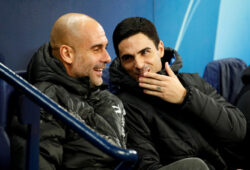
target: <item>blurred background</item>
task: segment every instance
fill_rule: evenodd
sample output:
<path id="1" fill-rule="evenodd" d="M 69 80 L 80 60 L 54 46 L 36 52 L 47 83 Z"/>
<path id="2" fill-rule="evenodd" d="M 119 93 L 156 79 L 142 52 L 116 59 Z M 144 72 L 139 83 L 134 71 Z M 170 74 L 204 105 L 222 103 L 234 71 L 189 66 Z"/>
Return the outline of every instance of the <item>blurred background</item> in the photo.
<path id="1" fill-rule="evenodd" d="M 33 54 L 41 45 L 49 40 L 50 31 L 56 19 L 63 14 L 70 12 L 77 12 L 84 13 L 94 18 L 102 24 L 106 32 L 109 42 L 108 50 L 113 60 L 116 56 L 113 48 L 112 39 L 112 33 L 116 25 L 125 18 L 135 16 L 139 16 L 144 17 L 152 21 L 156 26 L 161 39 L 165 45 L 176 49 L 182 57 L 184 63 L 181 72 L 197 72 L 202 75 L 207 63 L 214 60 L 233 57 L 239 58 L 245 61 L 249 66 L 250 62 L 250 50 L 249 46 L 250 32 L 250 0 L 135 0 L 44 0 L 0 0 L 0 61 L 15 71 L 26 69 L 28 63 Z"/>

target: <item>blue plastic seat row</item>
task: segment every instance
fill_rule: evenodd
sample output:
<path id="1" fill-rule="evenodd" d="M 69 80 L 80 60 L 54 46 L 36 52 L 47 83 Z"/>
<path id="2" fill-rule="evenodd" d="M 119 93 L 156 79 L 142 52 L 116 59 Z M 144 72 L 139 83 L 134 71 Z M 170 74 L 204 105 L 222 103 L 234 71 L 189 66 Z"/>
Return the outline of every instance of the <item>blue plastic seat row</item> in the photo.
<path id="1" fill-rule="evenodd" d="M 228 101 L 233 104 L 235 104 L 235 102 L 236 98 L 240 91 L 243 86 L 243 84 L 241 80 L 241 74 L 243 70 L 247 67 L 246 63 L 242 60 L 237 58 L 224 58 L 226 59 L 221 59 L 212 61 L 206 65 L 203 76 L 203 78 L 215 88 L 219 94 L 220 94 Z"/>

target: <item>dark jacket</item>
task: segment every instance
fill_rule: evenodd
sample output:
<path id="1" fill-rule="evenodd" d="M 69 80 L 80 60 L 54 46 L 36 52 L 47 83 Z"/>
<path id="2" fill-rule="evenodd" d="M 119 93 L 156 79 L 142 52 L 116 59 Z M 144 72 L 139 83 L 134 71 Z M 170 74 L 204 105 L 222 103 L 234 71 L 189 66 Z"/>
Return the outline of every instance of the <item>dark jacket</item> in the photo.
<path id="1" fill-rule="evenodd" d="M 244 86 L 241 90 L 237 98 L 237 102 L 236 104 L 239 108 L 245 115 L 247 119 L 248 122 L 246 123 L 250 124 L 250 103 L 249 105 L 250 99 L 250 66 L 248 66 L 244 71 L 242 75 L 242 81 L 244 85 Z M 250 129 L 250 127 L 248 127 L 248 132 Z"/>
<path id="2" fill-rule="evenodd" d="M 139 159 L 137 169 L 157 169 L 174 161 L 189 157 L 198 157 L 207 162 L 211 169 L 215 168 L 219 170 L 226 169 L 226 165 L 218 150 L 219 146 L 240 141 L 245 137 L 246 129 L 246 121 L 244 115 L 235 107 L 229 103 L 222 97 L 206 82 L 196 74 L 178 73 L 182 65 L 181 59 L 177 52 L 170 48 L 166 48 L 164 57 L 162 59 L 162 63 L 169 62 L 171 58 L 175 55 L 176 59 L 174 63 L 171 67 L 183 85 L 187 90 L 187 94 L 182 105 L 172 104 L 164 101 L 156 97 L 144 94 L 136 81 L 131 78 L 123 69 L 118 58 L 113 61 L 110 67 L 110 78 L 112 83 L 117 86 L 119 90 L 117 94 L 123 102 L 126 112 L 126 126 L 128 130 L 128 139 L 127 143 L 128 147 L 137 150 L 139 155 Z M 159 74 L 166 74 L 164 67 Z"/>
<path id="3" fill-rule="evenodd" d="M 102 87 L 97 87 L 92 90 L 89 86 L 89 77 L 73 78 L 67 75 L 66 71 L 62 63 L 57 59 L 51 55 L 51 50 L 49 44 L 47 43 L 36 52 L 32 58 L 28 66 L 28 80 L 44 93 L 64 108 L 75 117 L 84 123 L 100 135 L 113 144 L 120 147 L 125 148 L 125 135 L 124 128 L 125 122 L 124 118 L 125 112 L 121 101 L 115 96 L 106 90 L 102 90 Z M 55 116 L 43 110 L 41 111 L 40 136 L 40 169 L 50 170 L 51 169 L 82 169 L 111 169 L 117 165 L 117 161 L 112 158 L 95 147 L 68 127 Z"/>
<path id="4" fill-rule="evenodd" d="M 241 145 L 242 149 L 243 150 L 244 150 L 246 156 L 244 157 L 246 158 L 244 163 L 249 170 L 250 168 L 249 162 L 250 160 L 250 66 L 248 66 L 244 71 L 242 75 L 242 81 L 244 84 L 244 85 L 239 94 L 237 98 L 237 102 L 236 105 L 242 112 L 245 116 L 247 121 L 247 132 L 246 137 L 244 141 L 244 145 Z"/>
<path id="5" fill-rule="evenodd" d="M 249 165 L 250 159 L 250 66 L 248 66 L 244 71 L 242 74 L 241 78 L 244 85 L 237 97 L 236 105 L 242 112 L 245 115 L 247 123 L 247 131 L 245 139 L 240 143 L 239 144 L 228 147 L 223 150 L 223 154 L 225 155 L 226 160 L 232 167 L 239 168 L 250 169 L 250 163 Z"/>

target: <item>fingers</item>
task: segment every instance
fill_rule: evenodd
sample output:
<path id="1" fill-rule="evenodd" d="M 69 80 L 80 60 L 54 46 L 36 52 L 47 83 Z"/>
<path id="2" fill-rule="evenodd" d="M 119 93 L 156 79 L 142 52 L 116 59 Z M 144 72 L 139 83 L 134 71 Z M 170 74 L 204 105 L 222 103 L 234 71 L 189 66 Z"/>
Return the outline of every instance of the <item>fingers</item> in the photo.
<path id="1" fill-rule="evenodd" d="M 149 78 L 164 81 L 162 80 L 167 80 L 169 75 L 169 77 L 177 78 L 176 77 L 176 75 L 175 74 L 170 67 L 167 61 L 165 64 L 165 69 L 168 74 L 168 76 L 161 75 L 156 73 L 149 72 L 145 72 L 143 75 L 143 77 L 145 77 Z"/>
<path id="2" fill-rule="evenodd" d="M 165 69 L 169 76 L 172 77 L 176 77 L 175 73 L 173 72 L 168 63 L 167 61 L 165 64 Z"/>
<path id="3" fill-rule="evenodd" d="M 161 86 L 163 85 L 163 80 L 156 79 L 153 77 L 154 78 L 149 77 L 151 78 L 147 77 L 140 77 L 139 79 L 139 83 L 142 84 L 147 84 Z"/>
<path id="4" fill-rule="evenodd" d="M 155 84 L 141 83 L 139 83 L 139 86 L 145 89 L 152 90 L 153 91 L 157 91 L 161 92 L 163 87 L 161 84 L 162 83 L 158 83 L 156 82 Z"/>
<path id="5" fill-rule="evenodd" d="M 153 91 L 145 89 L 142 91 L 146 94 L 158 97 L 161 97 L 162 96 L 161 92 L 157 91 Z"/>
<path id="6" fill-rule="evenodd" d="M 157 86 L 162 87 L 164 87 L 167 81 L 168 83 L 169 79 L 172 79 L 169 76 L 157 74 L 158 73 L 145 72 L 147 73 L 144 73 L 142 77 L 139 78 L 139 86 L 143 88 L 146 88 L 152 90 L 156 90 Z"/>
<path id="7" fill-rule="evenodd" d="M 151 80 L 163 81 L 168 79 L 168 76 L 162 75 L 155 73 L 149 72 L 145 72 L 147 73 L 144 73 L 142 77 L 139 78 L 140 83 L 141 82 L 150 83 L 150 79 Z"/>

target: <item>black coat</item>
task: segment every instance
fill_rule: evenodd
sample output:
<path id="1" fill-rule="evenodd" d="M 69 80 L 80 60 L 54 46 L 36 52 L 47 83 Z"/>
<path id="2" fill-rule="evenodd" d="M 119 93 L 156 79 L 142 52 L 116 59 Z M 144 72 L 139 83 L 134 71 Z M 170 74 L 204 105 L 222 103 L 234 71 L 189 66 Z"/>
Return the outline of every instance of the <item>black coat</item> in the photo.
<path id="1" fill-rule="evenodd" d="M 241 147 L 245 154 L 245 160 L 244 165 L 245 163 L 246 167 L 250 169 L 249 160 L 250 162 L 250 66 L 248 66 L 244 71 L 242 75 L 242 81 L 244 84 L 244 85 L 239 94 L 237 100 L 236 106 L 242 111 L 246 118 L 247 122 L 247 134 L 243 145 L 241 145 Z"/>
<path id="2" fill-rule="evenodd" d="M 131 78 L 122 67 L 119 59 L 115 58 L 110 67 L 110 78 L 112 83 L 117 86 L 118 92 L 117 94 L 123 102 L 126 112 L 126 123 L 128 131 L 128 147 L 137 150 L 139 155 L 139 160 L 137 166 L 138 169 L 157 169 L 174 161 L 189 157 L 197 157 L 201 158 L 211 166 L 219 170 L 226 169 L 226 165 L 218 150 L 221 145 L 225 145 L 243 140 L 246 132 L 246 121 L 244 115 L 235 107 L 229 103 L 222 97 L 206 82 L 196 74 L 178 73 L 182 65 L 181 59 L 177 52 L 169 48 L 166 48 L 164 57 L 162 59 L 162 63 L 169 61 L 174 54 L 176 58 L 175 62 L 171 67 L 183 85 L 187 90 L 187 94 L 182 105 L 172 104 L 164 101 L 159 98 L 144 94 L 136 81 Z M 164 67 L 160 74 L 166 74 Z"/>
<path id="3" fill-rule="evenodd" d="M 245 116 L 247 121 L 247 131 L 245 139 L 241 143 L 228 147 L 223 150 L 223 153 L 225 157 L 227 162 L 233 167 L 237 168 L 250 169 L 250 163 L 249 165 L 250 159 L 250 66 L 248 66 L 244 71 L 242 74 L 241 78 L 244 85 L 237 97 L 236 105 L 242 112 Z"/>
<path id="4" fill-rule="evenodd" d="M 67 110 L 74 116 L 107 140 L 116 146 L 125 148 L 125 133 L 124 129 L 125 123 L 124 117 L 125 113 L 122 102 L 118 98 L 106 90 L 102 90 L 102 86 L 92 89 L 89 86 L 89 77 L 73 78 L 68 76 L 62 63 L 57 59 L 51 55 L 49 43 L 47 43 L 38 50 L 34 55 L 28 66 L 28 78 L 31 83 L 48 96 Z M 40 136 L 40 169 L 50 170 L 55 169 L 112 169 L 116 166 L 118 162 L 108 155 L 104 153 L 91 144 L 68 127 L 56 117 L 49 113 L 43 110 L 41 111 Z"/>
<path id="5" fill-rule="evenodd" d="M 250 124 L 250 66 L 248 66 L 244 71 L 242 75 L 242 82 L 244 83 L 244 87 L 241 90 L 237 98 L 237 102 L 236 104 L 239 108 L 245 115 L 247 119 L 248 122 L 246 123 Z M 248 131 L 250 131 L 250 126 L 248 126 Z"/>

